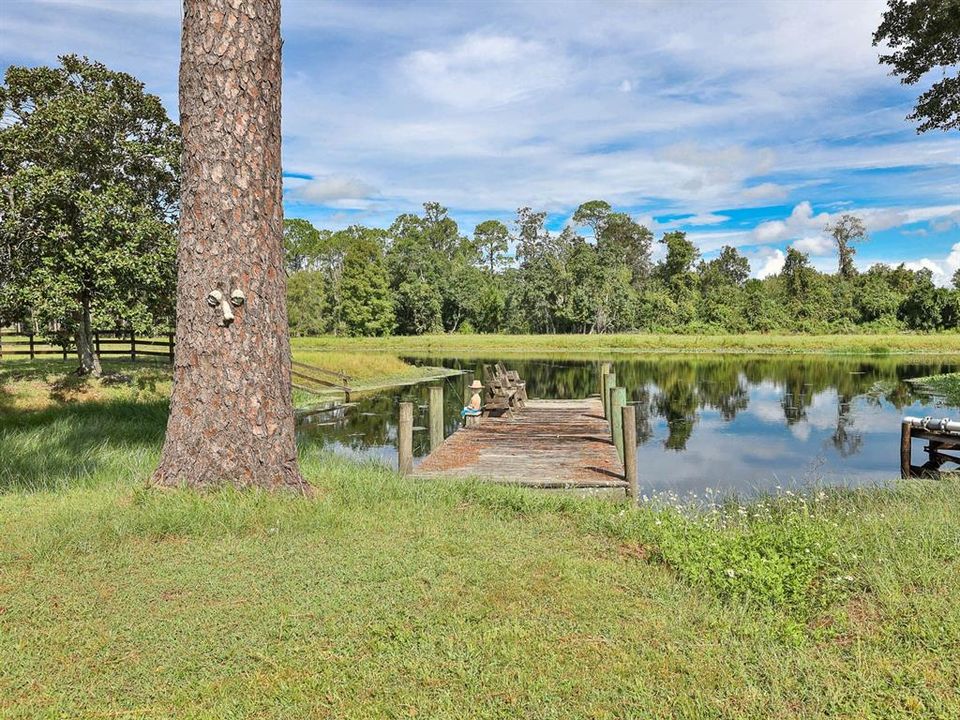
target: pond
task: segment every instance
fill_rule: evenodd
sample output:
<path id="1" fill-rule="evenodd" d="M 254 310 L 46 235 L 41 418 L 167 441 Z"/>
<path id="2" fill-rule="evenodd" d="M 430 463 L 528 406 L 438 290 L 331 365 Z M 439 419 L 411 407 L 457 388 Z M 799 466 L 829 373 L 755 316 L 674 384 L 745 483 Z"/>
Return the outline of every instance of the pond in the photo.
<path id="1" fill-rule="evenodd" d="M 888 481 L 898 476 L 900 418 L 904 415 L 949 416 L 957 411 L 905 380 L 959 369 L 957 358 L 722 355 L 702 356 L 620 356 L 607 359 L 637 410 L 639 476 L 644 492 L 702 493 L 707 490 L 748 495 L 777 488 L 795 488 L 817 484 L 855 485 Z M 321 406 L 301 423 L 301 435 L 334 451 L 352 457 L 378 459 L 396 466 L 398 402 L 414 401 L 414 454 L 419 459 L 429 452 L 427 382 L 362 397 L 346 408 L 340 403 Z M 525 379 L 530 398 L 581 398 L 597 392 L 600 359 L 526 357 L 504 361 Z M 444 385 L 445 436 L 457 431 L 463 399 L 463 378 L 454 376 L 438 382 Z M 481 367 L 501 358 L 407 357 L 408 362 L 471 371 L 482 377 Z M 915 442 L 914 462 L 920 464 L 921 446 Z"/>

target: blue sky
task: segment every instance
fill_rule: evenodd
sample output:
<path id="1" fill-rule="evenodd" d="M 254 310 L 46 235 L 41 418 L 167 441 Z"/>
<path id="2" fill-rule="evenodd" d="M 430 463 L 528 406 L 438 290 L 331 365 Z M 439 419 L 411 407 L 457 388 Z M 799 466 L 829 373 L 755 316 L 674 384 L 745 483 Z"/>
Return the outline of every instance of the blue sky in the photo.
<path id="1" fill-rule="evenodd" d="M 726 243 L 748 254 L 756 275 L 778 271 L 788 245 L 800 247 L 824 270 L 837 264 L 822 228 L 841 212 L 856 212 L 865 219 L 872 239 L 858 249 L 857 266 L 886 262 L 930 267 L 941 284 L 960 266 L 960 133 L 929 132 L 919 137 L 905 117 L 923 86 L 903 87 L 880 66 L 870 39 L 886 3 L 882 0 L 767 2 L 343 2 L 284 0 L 284 154 L 286 212 L 333 229 L 355 222 L 386 227 L 396 214 L 435 200 L 447 206 L 467 234 L 483 218 L 511 219 L 522 204 L 549 211 L 551 228 L 561 228 L 581 201 L 604 198 L 656 230 L 686 229 L 708 258 Z M 176 118 L 180 7 L 176 0 L 4 0 L 0 5 L 0 64 L 53 64 L 60 53 L 79 52 L 140 77 Z"/>

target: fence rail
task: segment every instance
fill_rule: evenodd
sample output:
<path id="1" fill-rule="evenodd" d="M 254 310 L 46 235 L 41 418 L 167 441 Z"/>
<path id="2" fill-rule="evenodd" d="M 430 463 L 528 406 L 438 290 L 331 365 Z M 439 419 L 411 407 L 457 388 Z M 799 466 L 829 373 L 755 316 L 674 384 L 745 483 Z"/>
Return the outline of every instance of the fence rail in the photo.
<path id="1" fill-rule="evenodd" d="M 93 344 L 96 354 L 101 358 L 106 356 L 127 357 L 132 361 L 136 361 L 138 357 L 161 357 L 173 362 L 175 345 L 173 333 L 167 333 L 165 340 L 143 338 L 139 340 L 133 332 L 128 333 L 113 331 L 94 331 Z M 7 356 L 28 356 L 32 361 L 39 356 L 60 356 L 65 360 L 76 351 L 75 341 L 69 341 L 61 345 L 52 344 L 43 337 L 33 333 L 4 333 L 0 330 L 0 358 Z"/>

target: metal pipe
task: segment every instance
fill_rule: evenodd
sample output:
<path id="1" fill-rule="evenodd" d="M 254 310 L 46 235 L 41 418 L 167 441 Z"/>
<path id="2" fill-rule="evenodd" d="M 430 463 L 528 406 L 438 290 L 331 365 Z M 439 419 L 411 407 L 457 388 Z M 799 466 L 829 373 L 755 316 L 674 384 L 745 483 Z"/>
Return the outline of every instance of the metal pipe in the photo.
<path id="1" fill-rule="evenodd" d="M 904 424 L 908 424 L 913 428 L 934 431 L 956 433 L 960 433 L 960 421 L 955 421 L 948 418 L 940 418 L 905 416 L 902 421 Z"/>

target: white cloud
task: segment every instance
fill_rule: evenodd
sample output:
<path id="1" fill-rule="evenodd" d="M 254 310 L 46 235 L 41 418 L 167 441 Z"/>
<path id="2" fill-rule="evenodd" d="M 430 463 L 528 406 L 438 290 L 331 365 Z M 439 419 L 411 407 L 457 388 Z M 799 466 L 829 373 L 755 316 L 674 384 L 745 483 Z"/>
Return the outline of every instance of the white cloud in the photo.
<path id="1" fill-rule="evenodd" d="M 685 225 L 696 226 L 711 225 L 727 222 L 731 217 L 712 213 L 702 213 L 690 217 L 684 218 L 680 221 Z"/>
<path id="2" fill-rule="evenodd" d="M 443 50 L 416 50 L 401 60 L 402 71 L 414 88 L 429 99 L 461 109 L 480 109 L 500 106 L 524 100 L 562 85 L 571 71 L 562 52 L 536 41 L 525 40 L 506 35 L 468 34 Z"/>
<path id="3" fill-rule="evenodd" d="M 340 208 L 359 207 L 367 207 L 366 199 L 377 192 L 373 187 L 355 178 L 339 176 L 330 176 L 311 180 L 304 182 L 295 182 L 291 183 L 289 179 L 285 179 L 285 183 L 290 189 L 296 199 Z"/>
<path id="4" fill-rule="evenodd" d="M 953 244 L 950 252 L 945 259 L 945 264 L 951 275 L 954 272 L 960 268 L 960 242 Z"/>
<path id="5" fill-rule="evenodd" d="M 930 223 L 931 230 L 935 232 L 946 232 L 956 227 L 960 227 L 960 209 L 952 212 L 944 218 Z"/>
<path id="6" fill-rule="evenodd" d="M 785 253 L 778 248 L 763 248 L 758 251 L 747 255 L 751 262 L 751 265 L 754 269 L 753 276 L 757 278 L 764 278 L 769 276 L 778 274 L 782 271 L 785 261 Z"/>
<path id="7" fill-rule="evenodd" d="M 804 201 L 793 208 L 790 216 L 784 220 L 771 221 L 762 223 L 755 228 L 754 233 L 756 242 L 763 244 L 789 240 L 805 235 L 814 229 L 821 230 L 825 228 L 830 218 L 829 213 L 814 214 L 810 201 Z"/>
<path id="8" fill-rule="evenodd" d="M 835 251 L 834 242 L 823 234 L 819 235 L 804 237 L 791 244 L 798 251 L 814 256 L 821 256 L 832 255 Z"/>
<path id="9" fill-rule="evenodd" d="M 928 258 L 921 258 L 920 260 L 904 262 L 906 268 L 913 271 L 926 270 L 930 270 L 935 278 L 941 278 L 945 276 L 945 272 L 942 265 Z"/>
<path id="10" fill-rule="evenodd" d="M 781 200 L 787 197 L 789 193 L 789 188 L 785 186 L 770 182 L 766 182 L 745 188 L 741 194 L 745 202 L 776 200 Z"/>
<path id="11" fill-rule="evenodd" d="M 619 91 L 624 93 L 628 93 L 632 91 L 633 87 L 632 83 L 628 80 L 624 79 L 619 86 Z"/>

